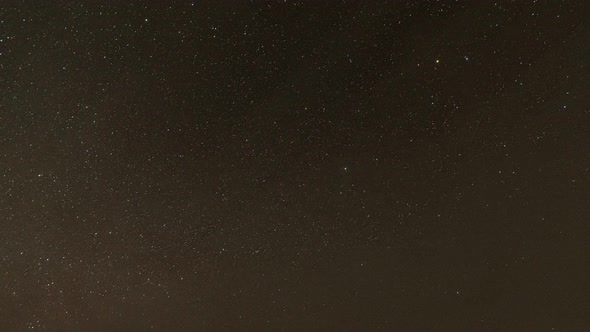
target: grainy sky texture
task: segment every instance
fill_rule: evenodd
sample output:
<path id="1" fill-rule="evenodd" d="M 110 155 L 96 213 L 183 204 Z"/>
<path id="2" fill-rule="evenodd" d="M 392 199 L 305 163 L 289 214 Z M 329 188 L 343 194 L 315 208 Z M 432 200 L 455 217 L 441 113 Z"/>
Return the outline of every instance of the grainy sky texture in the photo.
<path id="1" fill-rule="evenodd" d="M 0 2 L 0 331 L 88 331 L 374 331 L 584 331 L 590 329 L 588 285 L 590 278 L 590 2 L 582 1 L 5 1 Z"/>

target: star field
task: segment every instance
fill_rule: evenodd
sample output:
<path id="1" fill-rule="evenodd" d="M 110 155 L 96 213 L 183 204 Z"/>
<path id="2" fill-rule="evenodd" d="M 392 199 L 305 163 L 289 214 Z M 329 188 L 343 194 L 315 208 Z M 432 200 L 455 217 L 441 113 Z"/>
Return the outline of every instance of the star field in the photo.
<path id="1" fill-rule="evenodd" d="M 267 331 L 585 331 L 590 325 L 587 311 L 590 270 L 590 95 L 590 9 L 585 1 L 5 1 L 0 7 L 0 331 Z"/>

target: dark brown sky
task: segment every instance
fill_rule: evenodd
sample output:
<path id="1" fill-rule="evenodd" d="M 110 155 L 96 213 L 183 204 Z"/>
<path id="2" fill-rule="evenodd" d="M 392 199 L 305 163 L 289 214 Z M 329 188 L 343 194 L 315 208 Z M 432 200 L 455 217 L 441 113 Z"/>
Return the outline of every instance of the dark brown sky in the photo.
<path id="1" fill-rule="evenodd" d="M 590 279 L 590 20 L 586 1 L 195 1 L 5 1 L 0 4 L 0 319 L 1 331 L 225 331 L 229 330 L 344 331 L 580 331 L 589 330 L 587 284 Z"/>

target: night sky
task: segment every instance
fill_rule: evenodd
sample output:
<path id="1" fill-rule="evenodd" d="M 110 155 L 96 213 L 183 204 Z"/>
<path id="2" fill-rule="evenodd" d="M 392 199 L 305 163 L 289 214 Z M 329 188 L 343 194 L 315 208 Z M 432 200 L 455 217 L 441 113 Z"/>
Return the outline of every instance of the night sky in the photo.
<path id="1" fill-rule="evenodd" d="M 5 1 L 0 6 L 0 330 L 89 331 L 276 331 L 588 331 L 590 325 L 590 7 L 587 1 L 92 1 Z"/>

